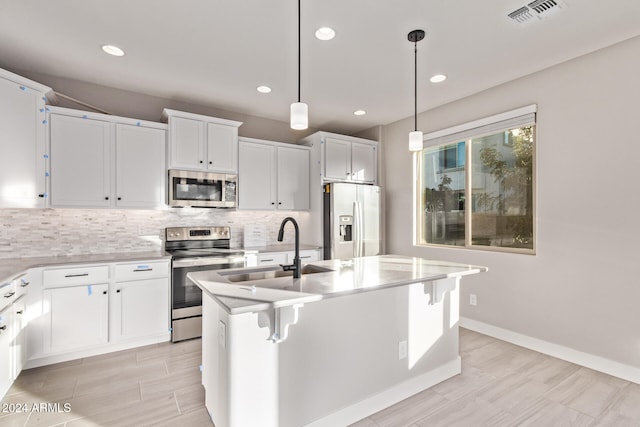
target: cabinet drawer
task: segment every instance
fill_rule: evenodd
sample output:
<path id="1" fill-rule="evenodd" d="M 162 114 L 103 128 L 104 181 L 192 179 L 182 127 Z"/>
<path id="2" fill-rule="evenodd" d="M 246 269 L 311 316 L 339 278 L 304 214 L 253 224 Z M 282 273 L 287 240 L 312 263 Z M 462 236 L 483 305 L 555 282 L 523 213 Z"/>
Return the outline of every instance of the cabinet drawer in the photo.
<path id="1" fill-rule="evenodd" d="M 128 281 L 162 277 L 167 277 L 169 273 L 169 261 L 162 261 L 160 262 L 143 262 L 123 264 L 117 264 L 115 267 L 115 278 L 116 282 Z"/>
<path id="2" fill-rule="evenodd" d="M 301 260 L 302 265 L 303 264 L 319 260 L 318 250 L 301 250 L 299 255 Z M 290 254 L 289 252 L 289 263 L 293 263 L 293 261 L 295 257 L 295 252 L 291 252 Z"/>
<path id="3" fill-rule="evenodd" d="M 15 281 L 9 281 L 0 283 L 0 311 L 6 307 L 11 305 L 16 298 Z"/>
<path id="4" fill-rule="evenodd" d="M 266 265 L 270 265 L 287 264 L 287 252 L 269 252 L 263 253 L 258 255 L 258 266 Z"/>
<path id="5" fill-rule="evenodd" d="M 109 279 L 109 268 L 106 266 L 94 266 L 49 270 L 45 270 L 43 274 L 44 288 L 63 287 L 92 284 L 107 283 Z"/>

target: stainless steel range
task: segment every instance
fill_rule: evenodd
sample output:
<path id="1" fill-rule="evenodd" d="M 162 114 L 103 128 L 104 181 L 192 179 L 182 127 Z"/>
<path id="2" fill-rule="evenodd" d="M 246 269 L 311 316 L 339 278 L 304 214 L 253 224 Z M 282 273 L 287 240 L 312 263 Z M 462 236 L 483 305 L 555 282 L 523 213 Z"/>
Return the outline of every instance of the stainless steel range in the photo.
<path id="1" fill-rule="evenodd" d="M 200 289 L 186 277 L 188 272 L 244 267 L 245 263 L 244 251 L 230 250 L 230 227 L 225 226 L 219 227 L 174 227 L 166 228 L 166 236 L 165 251 L 172 255 L 172 341 L 176 342 L 201 336 L 202 324 L 202 294 Z"/>

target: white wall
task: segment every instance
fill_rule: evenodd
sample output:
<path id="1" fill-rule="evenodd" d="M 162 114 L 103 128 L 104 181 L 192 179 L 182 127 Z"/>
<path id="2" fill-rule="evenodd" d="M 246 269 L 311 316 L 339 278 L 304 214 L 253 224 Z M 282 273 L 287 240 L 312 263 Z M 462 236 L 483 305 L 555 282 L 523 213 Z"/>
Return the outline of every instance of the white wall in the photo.
<path id="1" fill-rule="evenodd" d="M 640 207 L 637 185 L 640 181 L 640 139 L 637 128 L 640 117 L 640 37 L 627 41 L 421 114 L 417 126 L 426 133 L 534 103 L 538 105 L 537 132 L 537 255 L 520 255 L 461 249 L 414 247 L 412 243 L 412 156 L 407 149 L 412 120 L 408 119 L 384 126 L 381 148 L 386 170 L 387 252 L 489 266 L 490 272 L 469 278 L 462 283 L 462 316 L 491 325 L 626 365 L 636 372 L 640 365 L 640 319 L 637 314 L 640 301 L 640 281 L 638 277 L 640 225 L 638 218 Z M 468 306 L 468 293 L 478 294 L 478 306 Z M 443 84 L 455 85 L 455 78 Z M 421 93 L 428 96 L 427 87 Z"/>

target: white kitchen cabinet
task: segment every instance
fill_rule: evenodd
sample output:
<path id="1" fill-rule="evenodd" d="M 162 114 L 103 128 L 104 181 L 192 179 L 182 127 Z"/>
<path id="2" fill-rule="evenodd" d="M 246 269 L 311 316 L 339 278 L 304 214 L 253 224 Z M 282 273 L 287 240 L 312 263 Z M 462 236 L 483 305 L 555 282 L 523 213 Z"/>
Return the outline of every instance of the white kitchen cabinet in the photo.
<path id="1" fill-rule="evenodd" d="M 44 208 L 46 193 L 46 150 L 45 127 L 46 123 L 45 102 L 46 97 L 53 98 L 53 92 L 47 87 L 4 70 L 0 68 L 0 153 L 0 208 Z"/>
<path id="2" fill-rule="evenodd" d="M 0 397 L 4 396 L 11 386 L 13 380 L 12 357 L 13 348 L 12 347 L 13 323 L 13 309 L 11 305 L 3 310 L 0 310 L 0 393 Z"/>
<path id="3" fill-rule="evenodd" d="M 377 155 L 377 146 L 372 144 L 333 138 L 326 138 L 324 142 L 324 164 L 325 168 L 324 175 L 325 179 L 339 181 L 353 181 L 367 183 L 375 183 L 376 179 Z"/>
<path id="4" fill-rule="evenodd" d="M 267 252 L 263 253 L 259 253 L 257 258 L 257 265 L 260 266 L 276 265 L 283 264 L 287 264 L 288 260 L 287 252 Z"/>
<path id="5" fill-rule="evenodd" d="M 237 173 L 238 169 L 238 127 L 243 123 L 185 112 L 166 109 L 163 112 L 163 120 L 167 121 L 169 126 L 169 169 L 175 169 Z"/>
<path id="6" fill-rule="evenodd" d="M 111 168 L 111 130 L 110 123 L 106 121 L 55 114 L 50 114 L 50 129 L 51 207 L 70 207 L 79 206 L 106 207 L 110 205 L 111 192 L 110 188 Z"/>
<path id="7" fill-rule="evenodd" d="M 299 254 L 301 262 L 303 265 L 307 263 L 317 261 L 321 259 L 319 250 L 312 249 L 314 250 L 300 250 Z M 292 264 L 294 260 L 295 256 L 295 252 L 290 250 L 287 254 L 287 263 Z"/>
<path id="8" fill-rule="evenodd" d="M 144 127 L 125 124 L 116 124 L 116 198 L 115 205 L 119 207 L 159 207 L 165 204 L 166 184 L 166 168 L 165 164 L 166 142 L 166 132 L 162 129 Z"/>
<path id="9" fill-rule="evenodd" d="M 49 116 L 50 164 L 51 171 L 50 188 L 51 207 L 99 207 L 154 208 L 165 205 L 166 181 L 166 125 L 63 108 L 51 107 Z"/>
<path id="10" fill-rule="evenodd" d="M 120 264 L 115 265 L 115 282 L 112 286 L 110 313 L 110 342 L 134 339 L 167 333 L 169 329 L 169 321 L 170 307 L 169 298 L 170 292 L 169 261 L 151 262 Z"/>
<path id="11" fill-rule="evenodd" d="M 308 148 L 281 143 L 247 138 L 241 138 L 239 146 L 239 196 L 238 205 L 240 209 L 269 210 L 309 210 L 309 170 L 310 154 Z"/>
<path id="12" fill-rule="evenodd" d="M 45 315 L 44 347 L 45 353 L 60 353 L 80 350 L 106 344 L 108 340 L 108 291 L 109 287 L 108 283 L 79 285 L 67 287 L 46 288 L 46 281 L 43 296 L 43 300 Z"/>
<path id="13" fill-rule="evenodd" d="M 17 299 L 13 304 L 13 325 L 12 356 L 12 377 L 14 381 L 17 378 L 25 365 L 27 359 L 26 338 L 27 324 L 26 299 L 24 296 Z"/>

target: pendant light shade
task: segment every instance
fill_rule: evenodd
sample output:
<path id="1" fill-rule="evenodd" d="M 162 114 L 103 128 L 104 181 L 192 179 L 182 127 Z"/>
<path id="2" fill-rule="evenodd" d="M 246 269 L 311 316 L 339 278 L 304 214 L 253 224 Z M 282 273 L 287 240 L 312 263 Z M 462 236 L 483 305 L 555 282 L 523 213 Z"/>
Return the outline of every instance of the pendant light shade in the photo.
<path id="1" fill-rule="evenodd" d="M 306 103 L 302 103 L 300 99 L 301 87 L 301 23 L 300 0 L 298 0 L 298 95 L 297 102 L 291 104 L 290 111 L 290 125 L 292 129 L 299 130 L 303 130 L 308 128 L 308 107 Z"/>
<path id="2" fill-rule="evenodd" d="M 414 131 L 409 133 L 409 151 L 419 151 L 423 149 L 423 133 L 417 129 L 417 43 L 425 38 L 425 32 L 422 30 L 414 30 L 409 32 L 407 37 L 410 42 L 414 43 Z"/>
<path id="3" fill-rule="evenodd" d="M 300 102 L 296 102 L 291 104 L 290 113 L 290 125 L 292 129 L 299 130 L 303 130 L 308 128 L 308 104 Z"/>

